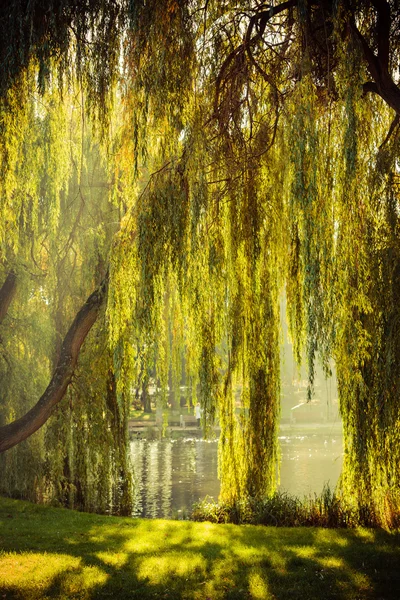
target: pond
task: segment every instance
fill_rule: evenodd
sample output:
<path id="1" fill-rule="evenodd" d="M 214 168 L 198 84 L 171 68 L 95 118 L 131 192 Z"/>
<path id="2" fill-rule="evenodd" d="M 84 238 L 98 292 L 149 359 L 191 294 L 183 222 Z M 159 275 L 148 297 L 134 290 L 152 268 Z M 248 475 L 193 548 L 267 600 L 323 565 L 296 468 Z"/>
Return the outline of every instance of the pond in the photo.
<path id="1" fill-rule="evenodd" d="M 136 482 L 136 495 L 134 515 L 152 518 L 185 518 L 191 513 L 192 504 L 208 495 L 217 500 L 220 486 L 217 474 L 217 440 L 210 441 L 188 435 L 177 439 L 164 439 L 152 441 L 141 439 L 131 441 L 132 459 Z M 320 494 L 325 483 L 329 482 L 331 488 L 335 487 L 341 470 L 343 449 L 341 431 L 311 429 L 302 431 L 281 431 L 279 438 L 282 458 L 279 489 L 298 496 Z"/>

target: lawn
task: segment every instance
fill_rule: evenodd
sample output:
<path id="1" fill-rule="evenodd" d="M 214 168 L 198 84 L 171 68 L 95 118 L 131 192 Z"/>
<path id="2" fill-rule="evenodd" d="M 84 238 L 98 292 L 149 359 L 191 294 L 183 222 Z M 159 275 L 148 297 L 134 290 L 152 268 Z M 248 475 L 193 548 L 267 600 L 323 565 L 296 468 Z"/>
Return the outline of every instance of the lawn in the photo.
<path id="1" fill-rule="evenodd" d="M 156 420 L 156 414 L 154 410 L 152 413 L 147 413 L 142 410 L 137 410 L 132 408 L 130 411 L 130 419 L 138 421 L 149 421 L 149 423 Z"/>
<path id="2" fill-rule="evenodd" d="M 335 599 L 340 600 L 398 600 L 400 596 L 400 534 L 367 529 L 333 530 L 317 528 L 273 528 L 159 520 L 138 520 L 85 514 L 63 509 L 49 508 L 18 501 L 0 498 L 0 599 L 90 599 L 95 598 L 138 599 L 160 598 L 167 599 L 266 599 L 289 600 Z"/>

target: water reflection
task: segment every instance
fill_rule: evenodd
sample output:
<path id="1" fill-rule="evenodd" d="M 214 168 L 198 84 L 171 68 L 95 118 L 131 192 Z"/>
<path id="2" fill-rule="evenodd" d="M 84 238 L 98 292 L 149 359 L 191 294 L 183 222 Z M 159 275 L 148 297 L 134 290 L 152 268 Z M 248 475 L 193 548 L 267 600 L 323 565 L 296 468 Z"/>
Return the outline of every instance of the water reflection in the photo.
<path id="1" fill-rule="evenodd" d="M 329 483 L 331 490 L 335 487 L 341 471 L 343 450 L 342 439 L 341 435 L 323 435 L 315 434 L 303 435 L 283 436 L 279 437 L 282 458 L 280 476 L 280 489 L 297 496 L 320 494 L 325 483 Z"/>
<path id="2" fill-rule="evenodd" d="M 208 441 L 198 438 L 183 438 L 174 440 L 168 439 L 153 441 L 139 439 L 131 442 L 131 448 L 136 484 L 136 496 L 134 516 L 174 518 L 183 518 L 189 514 L 193 503 L 208 495 L 217 499 L 220 487 L 217 475 L 217 441 Z M 336 484 L 342 467 L 342 439 L 340 434 L 332 435 L 312 433 L 301 435 L 283 435 L 279 438 L 282 458 L 280 478 L 280 489 L 299 496 L 320 493 L 325 482 L 329 482 L 332 489 Z"/>

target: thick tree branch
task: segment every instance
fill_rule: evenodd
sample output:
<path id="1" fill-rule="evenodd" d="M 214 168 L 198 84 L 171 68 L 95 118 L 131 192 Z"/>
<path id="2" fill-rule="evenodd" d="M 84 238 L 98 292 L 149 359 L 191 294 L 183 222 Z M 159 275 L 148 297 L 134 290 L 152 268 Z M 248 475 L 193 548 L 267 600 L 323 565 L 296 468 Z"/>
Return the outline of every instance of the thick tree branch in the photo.
<path id="1" fill-rule="evenodd" d="M 56 406 L 64 396 L 72 377 L 78 358 L 80 349 L 86 337 L 97 318 L 106 297 L 108 285 L 108 275 L 99 288 L 91 294 L 76 316 L 63 341 L 59 360 L 47 389 L 34 407 L 19 419 L 0 428 L 0 453 L 16 445 L 34 433 L 46 422 L 53 412 Z"/>
<path id="2" fill-rule="evenodd" d="M 267 10 L 263 10 L 255 14 L 250 20 L 248 28 L 246 35 L 246 43 L 249 43 L 250 38 L 253 44 L 260 39 L 263 35 L 268 21 L 275 16 L 298 5 L 298 0 L 289 0 L 278 5 L 269 7 Z M 258 26 L 258 31 L 257 35 L 252 38 L 251 37 L 254 27 L 257 22 Z"/>
<path id="3" fill-rule="evenodd" d="M 16 291 L 16 287 L 17 279 L 15 274 L 12 270 L 8 275 L 0 290 L 0 323 L 2 322 L 7 313 L 10 304 L 14 296 Z"/>
<path id="4" fill-rule="evenodd" d="M 381 150 L 388 142 L 398 126 L 399 126 L 400 122 L 400 115 L 397 114 L 392 122 L 388 132 L 384 140 L 380 146 L 379 145 L 379 150 Z"/>
<path id="5" fill-rule="evenodd" d="M 378 37 L 378 59 L 383 70 L 388 70 L 389 66 L 390 40 L 389 41 L 391 18 L 390 6 L 386 0 L 372 0 L 373 5 L 377 11 L 378 15 L 378 27 L 377 31 Z"/>
<path id="6" fill-rule="evenodd" d="M 363 85 L 363 95 L 368 94 L 366 93 L 370 92 L 378 94 L 379 93 L 378 90 L 377 84 L 374 82 L 365 82 Z"/>
<path id="7" fill-rule="evenodd" d="M 369 91 L 377 93 L 389 106 L 395 110 L 396 114 L 400 115 L 400 90 L 395 83 L 388 70 L 388 60 L 386 60 L 386 54 L 389 50 L 382 41 L 379 48 L 380 56 L 376 56 L 368 44 L 365 38 L 357 27 L 353 17 L 349 22 L 350 29 L 354 34 L 361 44 L 365 58 L 367 62 L 369 70 L 374 80 L 376 87 L 370 82 L 364 84 L 364 92 Z M 377 2 L 380 6 L 384 2 Z"/>
<path id="8" fill-rule="evenodd" d="M 380 72 L 380 68 L 378 59 L 372 50 L 369 46 L 365 38 L 359 30 L 355 22 L 354 18 L 351 18 L 349 22 L 350 28 L 353 32 L 359 41 L 361 45 L 363 50 L 364 56 L 368 64 L 369 69 L 372 76 L 376 82 L 381 78 Z"/>

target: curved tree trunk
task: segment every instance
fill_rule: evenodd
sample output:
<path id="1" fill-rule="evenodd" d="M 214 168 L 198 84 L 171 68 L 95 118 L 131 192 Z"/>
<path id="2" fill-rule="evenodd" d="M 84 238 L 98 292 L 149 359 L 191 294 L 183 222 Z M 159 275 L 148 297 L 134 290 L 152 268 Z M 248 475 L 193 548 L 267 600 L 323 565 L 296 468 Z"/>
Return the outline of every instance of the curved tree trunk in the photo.
<path id="1" fill-rule="evenodd" d="M 0 428 L 0 453 L 16 445 L 37 431 L 49 418 L 57 405 L 63 397 L 71 380 L 78 358 L 80 349 L 87 335 L 97 318 L 101 307 L 105 300 L 108 286 L 108 277 L 106 277 L 99 288 L 91 294 L 76 316 L 64 339 L 61 350 L 60 357 L 48 387 L 35 406 L 19 419 Z M 0 292 L 0 305 L 1 303 L 1 290 Z"/>
<path id="2" fill-rule="evenodd" d="M 0 290 L 0 323 L 2 322 L 7 313 L 10 304 L 15 294 L 16 290 L 16 282 L 17 280 L 16 275 L 12 270 L 8 275 Z"/>

